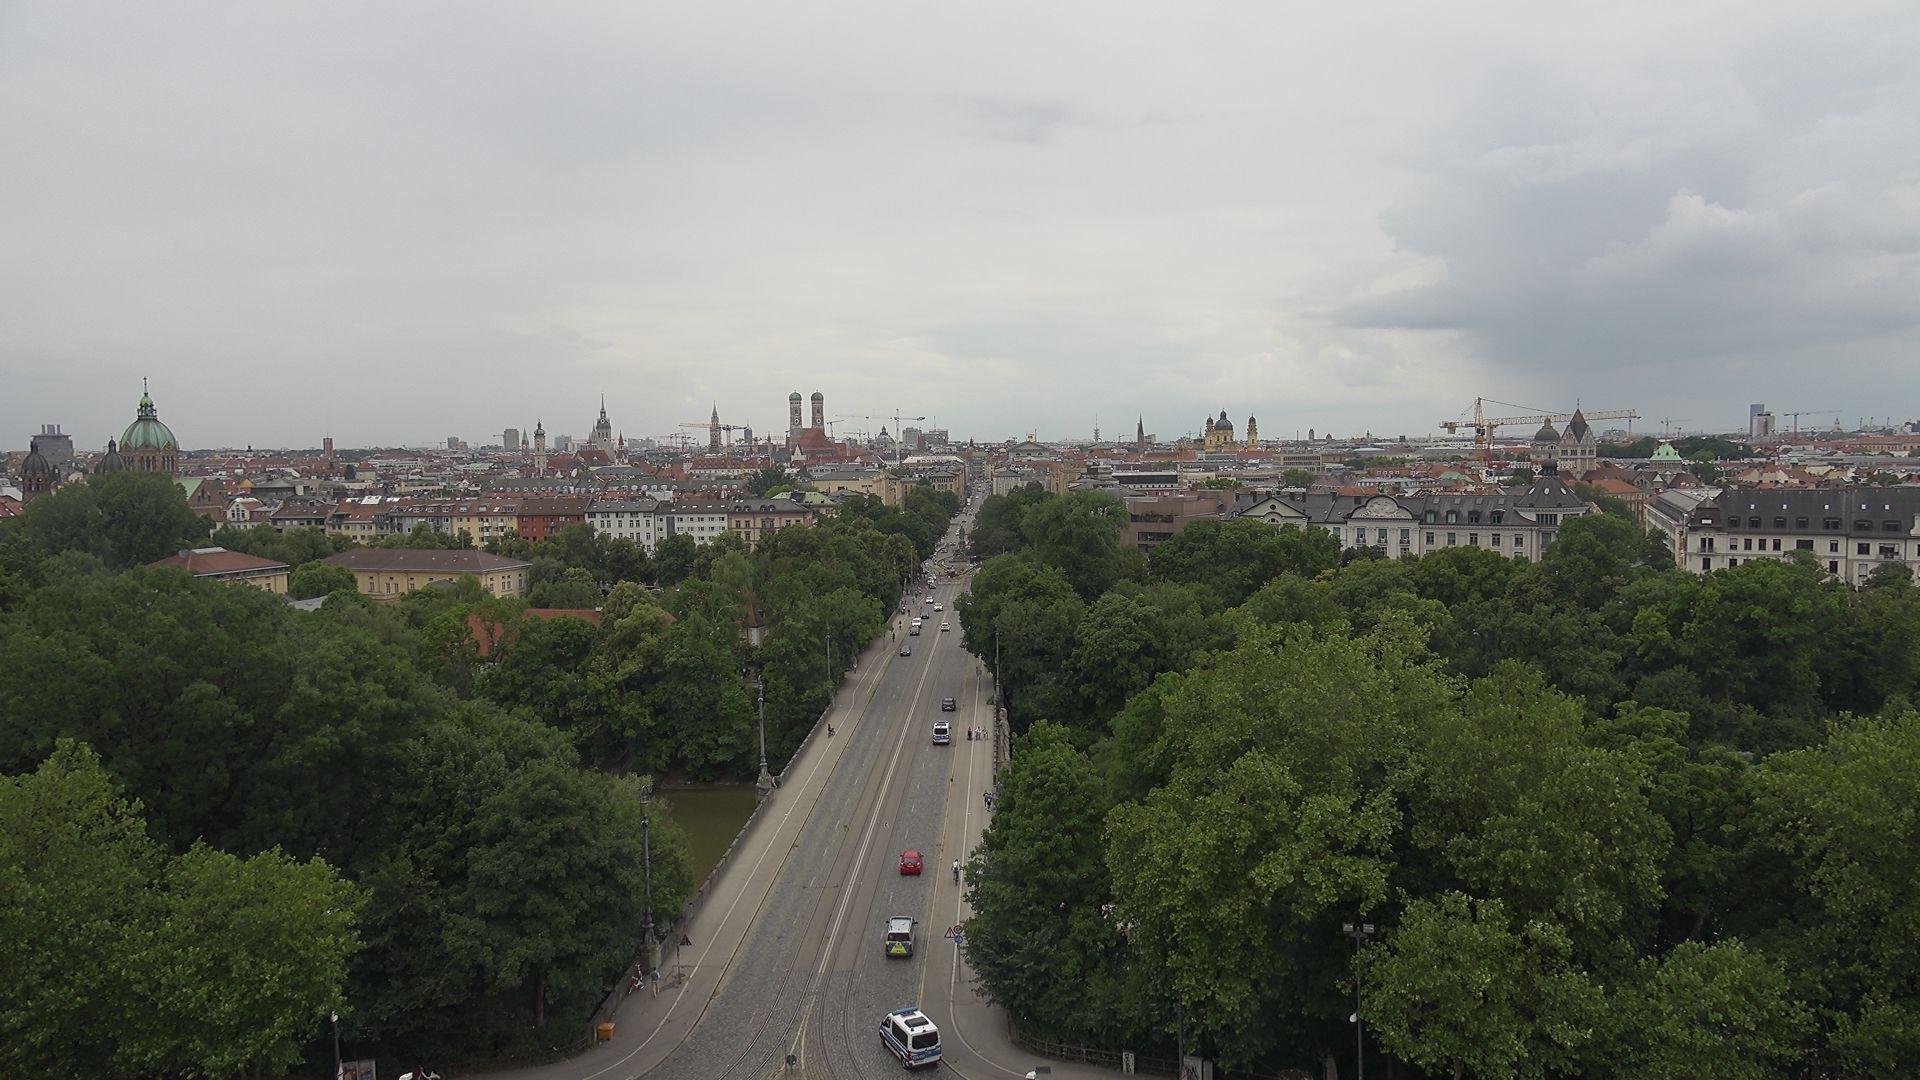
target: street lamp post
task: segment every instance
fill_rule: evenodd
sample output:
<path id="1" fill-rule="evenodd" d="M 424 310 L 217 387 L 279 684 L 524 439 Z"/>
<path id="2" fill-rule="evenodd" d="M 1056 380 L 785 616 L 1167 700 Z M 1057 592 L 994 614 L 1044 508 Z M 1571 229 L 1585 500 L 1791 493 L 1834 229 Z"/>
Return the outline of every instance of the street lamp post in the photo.
<path id="1" fill-rule="evenodd" d="M 1368 923 L 1342 923 L 1342 933 L 1354 941 L 1356 961 L 1354 968 L 1355 994 L 1356 1004 L 1353 1017 L 1356 1033 L 1356 1080 L 1364 1080 L 1364 1025 L 1361 1016 L 1361 990 L 1358 959 L 1359 951 L 1364 942 L 1375 934 L 1375 925 Z"/>
<path id="2" fill-rule="evenodd" d="M 764 682 L 763 673 L 756 673 L 756 681 L 758 704 L 759 750 L 759 772 L 758 785 L 763 794 L 770 788 L 772 780 L 768 765 L 764 717 Z"/>
<path id="3" fill-rule="evenodd" d="M 651 886 L 650 829 L 650 813 L 651 789 L 643 800 L 643 860 L 645 883 L 645 922 L 643 946 L 647 960 L 647 972 L 649 984 L 654 987 L 657 994 L 657 983 L 652 977 L 655 966 L 654 950 L 655 940 Z"/>
<path id="4" fill-rule="evenodd" d="M 341 1057 L 338 1026 L 339 1016 L 336 1010 L 335 1012 L 330 1012 L 330 1019 L 332 1026 L 333 1051 L 335 1060 L 335 1080 L 341 1080 L 344 1071 Z"/>

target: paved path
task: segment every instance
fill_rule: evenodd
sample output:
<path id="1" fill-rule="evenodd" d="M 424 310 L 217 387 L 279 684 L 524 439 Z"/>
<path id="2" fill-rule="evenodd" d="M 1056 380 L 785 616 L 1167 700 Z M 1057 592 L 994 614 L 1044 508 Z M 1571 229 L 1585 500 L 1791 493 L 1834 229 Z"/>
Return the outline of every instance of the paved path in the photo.
<path id="1" fill-rule="evenodd" d="M 617 1013 L 615 1038 L 565 1062 L 488 1074 L 506 1080 L 703 1080 L 720 1077 L 899 1077 L 900 1065 L 878 1042 L 878 1021 L 888 1009 L 917 1003 L 943 1030 L 944 1073 L 985 1078 L 1022 1077 L 1040 1061 L 1008 1043 L 1003 1015 L 980 998 L 945 931 L 967 916 L 949 865 L 969 851 L 986 823 L 981 793 L 991 781 L 991 741 L 967 742 L 966 724 L 989 730 L 990 692 L 983 667 L 959 647 L 959 632 L 940 633 L 961 586 L 948 582 L 934 591 L 943 608 L 918 637 L 883 638 L 865 652 L 828 714 L 837 736 L 818 731 L 789 766 L 783 786 L 768 797 L 685 931 L 692 944 L 679 950 L 685 979 L 630 996 Z M 892 915 L 911 915 L 917 922 L 916 954 L 911 960 L 885 959 L 880 948 L 884 922 Z M 921 850 L 927 873 L 916 877 L 898 873 L 900 852 Z M 953 720 L 955 741 L 946 747 L 931 744 L 931 723 Z M 1117 1075 L 1048 1062 L 1057 1078 Z M 957 712 L 940 712 L 942 697 L 955 697 Z M 903 642 L 914 649 L 909 658 L 896 655 Z"/>

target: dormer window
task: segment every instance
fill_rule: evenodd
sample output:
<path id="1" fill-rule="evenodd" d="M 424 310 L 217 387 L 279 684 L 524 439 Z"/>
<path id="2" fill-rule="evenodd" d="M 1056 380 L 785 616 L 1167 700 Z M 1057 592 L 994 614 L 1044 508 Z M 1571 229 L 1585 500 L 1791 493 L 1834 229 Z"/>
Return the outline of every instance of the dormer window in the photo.
<path id="1" fill-rule="evenodd" d="M 1499 524 L 1503 523 L 1504 515 L 1504 510 L 1495 509 L 1490 512 L 1490 519 L 1492 524 Z"/>

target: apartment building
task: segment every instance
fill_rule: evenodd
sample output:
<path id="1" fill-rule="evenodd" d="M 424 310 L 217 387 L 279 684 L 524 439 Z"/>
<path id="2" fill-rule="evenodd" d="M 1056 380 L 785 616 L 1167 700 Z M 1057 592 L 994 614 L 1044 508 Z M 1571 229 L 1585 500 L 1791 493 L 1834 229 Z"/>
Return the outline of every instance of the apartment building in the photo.
<path id="1" fill-rule="evenodd" d="M 1875 568 L 1892 563 L 1920 573 L 1920 488 L 1860 486 L 1794 489 L 1728 487 L 1663 491 L 1646 506 L 1646 524 L 1666 536 L 1679 566 L 1698 574 L 1763 558 L 1783 559 L 1802 551 L 1835 578 L 1856 586 L 1864 584 Z"/>
<path id="2" fill-rule="evenodd" d="M 743 541 L 750 549 L 758 545 L 760 541 L 781 529 L 810 523 L 814 516 L 812 511 L 790 499 L 740 500 L 729 504 L 727 508 L 728 531 Z"/>
<path id="3" fill-rule="evenodd" d="M 641 546 L 651 555 L 659 538 L 665 535 L 664 522 L 660 516 L 662 503 L 653 499 L 602 498 L 593 500 L 587 509 L 586 521 L 598 535 L 627 540 Z"/>

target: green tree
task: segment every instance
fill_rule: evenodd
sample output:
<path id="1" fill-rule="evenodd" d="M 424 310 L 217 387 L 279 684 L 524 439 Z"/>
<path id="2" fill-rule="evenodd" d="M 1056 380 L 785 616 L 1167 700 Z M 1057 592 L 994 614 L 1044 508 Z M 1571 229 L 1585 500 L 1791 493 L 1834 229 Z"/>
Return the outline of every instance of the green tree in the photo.
<path id="1" fill-rule="evenodd" d="M 1201 584 L 1211 587 L 1227 606 L 1239 605 L 1279 574 L 1288 573 L 1308 577 L 1339 565 L 1339 542 L 1323 529 L 1307 530 L 1288 524 L 1277 529 L 1262 522 L 1203 520 L 1195 522 L 1156 548 L 1149 566 L 1154 579 Z"/>
<path id="2" fill-rule="evenodd" d="M 1098 492 L 1077 492 L 1033 505 L 1022 517 L 1020 529 L 1028 552 L 1044 564 L 1059 568 L 1083 600 L 1092 600 L 1123 578 L 1140 576 L 1139 553 L 1119 546 L 1120 529 L 1127 519 L 1124 505 L 1116 497 Z"/>
<path id="3" fill-rule="evenodd" d="M 336 592 L 358 590 L 353 572 L 344 567 L 320 562 L 310 562 L 299 566 L 292 572 L 289 585 L 289 595 L 295 599 L 305 599 L 329 595 Z"/>
<path id="4" fill-rule="evenodd" d="M 653 558 L 653 565 L 656 578 L 662 586 L 678 585 L 692 575 L 698 548 L 691 536 L 681 533 L 666 537 L 656 545 Z"/>
<path id="5" fill-rule="evenodd" d="M 776 465 L 760 469 L 744 481 L 743 486 L 747 493 L 756 497 L 765 497 L 777 490 L 790 490 L 792 485 L 784 467 Z"/>
<path id="6" fill-rule="evenodd" d="M 1568 1074 L 1581 1059 L 1602 1006 L 1600 990 L 1572 961 L 1572 947 L 1562 929 L 1547 920 L 1515 923 L 1501 903 L 1449 892 L 1436 899 L 1413 900 L 1385 939 L 1363 948 L 1355 969 L 1363 994 L 1362 1014 L 1383 1049 L 1430 1072 L 1464 1076 L 1544 1077 Z"/>
<path id="7" fill-rule="evenodd" d="M 189 510 L 183 490 L 169 475 L 124 471 L 100 474 L 83 483 L 70 485 L 32 502 L 17 524 L 26 542 L 43 557 L 69 551 L 89 553 L 110 568 L 119 569 L 149 563 L 201 542 L 210 532 L 210 523 Z"/>
<path id="8" fill-rule="evenodd" d="M 281 1071 L 296 1063 L 329 1007 L 337 1006 L 348 960 L 360 946 L 353 927 L 360 898 L 326 863 L 292 861 L 275 852 L 244 859 L 198 847 L 171 861 L 146 835 L 138 804 L 124 799 L 89 748 L 64 740 L 32 774 L 0 781 L 0 951 L 10 958 L 8 982 L 0 991 L 0 1059 L 9 1075 L 241 1075 Z"/>
<path id="9" fill-rule="evenodd" d="M 1039 483 L 1023 486 L 1003 495 L 992 495 L 983 501 L 974 518 L 974 529 L 969 541 L 971 555 L 983 559 L 1019 551 L 1026 543 L 1021 530 L 1022 519 L 1030 508 L 1053 498 Z"/>
<path id="10" fill-rule="evenodd" d="M 1105 810 L 1102 781 L 1092 764 L 1073 748 L 1070 734 L 1044 721 L 1019 740 L 1011 768 L 1003 775 L 996 813 L 966 868 L 967 894 L 974 913 L 966 945 L 967 960 L 990 988 L 995 999 L 1028 1023 L 1054 1036 L 1116 1040 L 1144 1033 L 1141 1013 L 1131 993 L 1126 944 L 1122 929 L 1105 907 L 1109 894 L 1102 831 Z"/>
<path id="11" fill-rule="evenodd" d="M 1734 939 L 1716 944 L 1687 942 L 1662 958 L 1641 960 L 1635 973 L 1609 999 L 1602 1024 L 1601 1052 L 1594 1055 L 1596 1069 L 1655 1080 L 1760 1080 L 1792 1074 L 1811 1031 L 1810 1013 L 1793 998 L 1783 966 Z"/>
<path id="12" fill-rule="evenodd" d="M 1794 957 L 1799 982 L 1831 1028 L 1828 1053 L 1852 1075 L 1896 1076 L 1920 1056 L 1920 1009 L 1915 1006 L 1914 988 L 1920 985 L 1920 946 L 1899 927 L 1920 925 L 1920 804 L 1920 714 L 1909 710 L 1883 719 L 1861 719 L 1834 724 L 1825 745 L 1775 754 L 1756 773 L 1755 823 L 1768 844 L 1791 858 L 1793 879 L 1809 904 L 1782 927 L 1778 955 Z"/>
<path id="13" fill-rule="evenodd" d="M 1114 768 L 1146 796 L 1118 804 L 1108 816 L 1107 850 L 1119 915 L 1135 925 L 1136 962 L 1155 974 L 1155 990 L 1167 1004 L 1184 1004 L 1189 1033 L 1234 1068 L 1283 1047 L 1327 1048 L 1342 1044 L 1349 1008 L 1335 988 L 1346 961 L 1336 929 L 1340 918 L 1387 902 L 1401 817 L 1384 779 L 1406 758 L 1412 725 L 1445 706 L 1448 688 L 1418 657 L 1403 628 L 1362 642 L 1335 637 L 1253 635 L 1205 669 L 1162 678 L 1144 700 L 1138 695 L 1117 727 Z"/>
<path id="14" fill-rule="evenodd" d="M 1302 469 L 1287 469 L 1280 475 L 1281 483 L 1288 488 L 1306 488 L 1311 486 L 1316 478 L 1313 472 Z"/>
<path id="15" fill-rule="evenodd" d="M 1600 952 L 1623 933 L 1644 932 L 1660 898 L 1660 867 L 1672 837 L 1650 808 L 1645 793 L 1649 783 L 1644 762 L 1630 755 L 1588 745 L 1580 704 L 1550 689 L 1535 671 L 1508 664 L 1471 687 L 1457 708 L 1430 715 L 1422 723 L 1418 767 L 1408 793 L 1411 838 L 1435 863 L 1421 893 L 1453 887 L 1501 902 L 1520 919 L 1545 919 L 1563 928 L 1585 956 Z"/>

